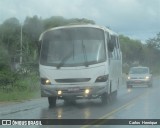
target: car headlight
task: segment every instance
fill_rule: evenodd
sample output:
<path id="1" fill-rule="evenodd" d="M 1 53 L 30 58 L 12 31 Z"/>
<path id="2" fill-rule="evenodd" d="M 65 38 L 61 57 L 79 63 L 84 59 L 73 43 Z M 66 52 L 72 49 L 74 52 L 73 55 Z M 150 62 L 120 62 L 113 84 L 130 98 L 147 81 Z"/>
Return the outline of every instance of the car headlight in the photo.
<path id="1" fill-rule="evenodd" d="M 145 77 L 146 81 L 147 80 L 151 78 L 148 76 Z"/>
<path id="2" fill-rule="evenodd" d="M 45 78 L 41 78 L 41 84 L 46 85 L 50 85 L 51 83 L 51 81 L 49 79 Z"/>
<path id="3" fill-rule="evenodd" d="M 108 75 L 105 75 L 97 77 L 96 81 L 94 82 L 106 82 L 108 79 Z"/>

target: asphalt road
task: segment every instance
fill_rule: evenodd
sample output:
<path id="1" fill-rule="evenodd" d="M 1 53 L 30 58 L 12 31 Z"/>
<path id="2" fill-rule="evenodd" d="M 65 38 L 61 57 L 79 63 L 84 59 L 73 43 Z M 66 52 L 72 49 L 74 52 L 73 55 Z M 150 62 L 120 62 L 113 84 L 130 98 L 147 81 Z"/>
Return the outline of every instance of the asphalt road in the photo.
<path id="1" fill-rule="evenodd" d="M 119 88 L 118 95 L 116 100 L 106 105 L 102 105 L 100 100 L 96 99 L 97 100 L 80 100 L 78 101 L 74 104 L 67 105 L 62 102 L 64 101 L 59 101 L 57 102 L 57 106 L 54 108 L 49 108 L 47 98 L 34 99 L 32 100 L 27 101 L 10 103 L 0 104 L 0 119 L 160 119 L 160 83 L 160 77 L 155 77 L 153 81 L 153 87 L 149 88 L 145 86 L 130 88 L 132 89 L 127 89 L 125 85 L 123 83 Z M 156 125 L 157 126 L 145 125 L 125 125 L 127 126 L 121 125 L 106 125 L 108 126 L 100 125 L 104 123 L 102 122 L 101 122 L 96 125 L 85 125 L 71 126 L 67 125 L 57 126 L 31 126 L 29 127 L 38 128 L 44 127 L 51 128 L 56 128 L 54 127 L 63 128 L 73 128 L 77 127 L 82 128 L 94 127 L 115 128 L 136 128 L 148 128 L 153 127 L 157 128 L 160 127 L 160 126 Z M 15 128 L 18 126 L 14 126 Z"/>

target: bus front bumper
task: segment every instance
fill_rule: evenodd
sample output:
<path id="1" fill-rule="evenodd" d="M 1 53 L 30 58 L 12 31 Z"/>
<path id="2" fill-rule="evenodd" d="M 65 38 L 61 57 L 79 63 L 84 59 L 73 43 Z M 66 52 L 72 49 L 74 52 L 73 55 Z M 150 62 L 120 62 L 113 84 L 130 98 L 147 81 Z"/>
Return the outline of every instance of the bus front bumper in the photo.
<path id="1" fill-rule="evenodd" d="M 104 93 L 107 92 L 107 88 L 108 88 L 106 83 L 98 83 L 98 84 L 87 86 L 89 85 L 79 85 L 81 86 L 75 85 L 41 85 L 41 96 L 44 97 L 50 97 L 54 96 L 59 98 L 60 99 L 71 98 L 69 97 L 77 99 L 88 98 L 96 98 L 100 96 Z"/>

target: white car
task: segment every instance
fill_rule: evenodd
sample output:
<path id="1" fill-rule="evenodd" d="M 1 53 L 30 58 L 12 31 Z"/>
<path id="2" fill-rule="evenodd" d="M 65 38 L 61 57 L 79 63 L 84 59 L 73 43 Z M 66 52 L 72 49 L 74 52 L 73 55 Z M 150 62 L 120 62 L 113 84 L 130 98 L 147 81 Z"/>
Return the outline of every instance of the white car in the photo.
<path id="1" fill-rule="evenodd" d="M 147 85 L 148 87 L 152 87 L 152 74 L 150 74 L 150 71 L 148 67 L 134 67 L 130 68 L 128 76 L 126 86 L 127 84 L 127 88 L 132 88 L 132 86 L 137 85 L 137 86 L 142 85 Z"/>

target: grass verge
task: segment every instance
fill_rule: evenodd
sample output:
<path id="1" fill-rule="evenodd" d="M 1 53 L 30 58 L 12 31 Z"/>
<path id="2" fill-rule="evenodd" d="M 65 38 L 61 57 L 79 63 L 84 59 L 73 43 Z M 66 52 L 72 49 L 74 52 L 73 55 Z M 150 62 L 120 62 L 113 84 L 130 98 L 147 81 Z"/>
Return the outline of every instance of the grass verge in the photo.
<path id="1" fill-rule="evenodd" d="M 40 92 L 39 79 L 37 75 L 33 73 L 34 74 L 29 74 L 26 76 L 22 76 L 16 81 L 15 81 L 13 85 L 9 85 L 3 86 L 0 87 L 0 102 L 9 101 L 19 101 L 32 99 L 41 97 L 40 96 Z"/>
<path id="2" fill-rule="evenodd" d="M 5 93 L 4 91 L 0 91 L 0 102 L 9 101 L 18 101 L 27 100 L 37 98 L 41 97 L 40 96 L 40 91 L 35 91 L 31 92 L 27 91 L 17 91 L 15 90 L 9 93 Z"/>

